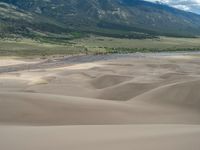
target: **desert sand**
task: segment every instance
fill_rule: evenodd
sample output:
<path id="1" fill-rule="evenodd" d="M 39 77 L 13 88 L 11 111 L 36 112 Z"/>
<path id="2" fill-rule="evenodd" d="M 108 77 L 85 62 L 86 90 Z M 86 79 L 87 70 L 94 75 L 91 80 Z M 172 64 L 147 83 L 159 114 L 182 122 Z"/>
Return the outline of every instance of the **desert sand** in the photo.
<path id="1" fill-rule="evenodd" d="M 5 150 L 84 150 L 131 150 L 135 149 L 144 150 L 186 150 L 190 149 L 195 150 L 200 150 L 200 55 L 196 53 L 151 53 L 147 54 L 114 55 L 96 56 L 77 56 L 54 58 L 50 58 L 46 60 L 25 60 L 5 59 L 0 60 L 0 149 Z"/>

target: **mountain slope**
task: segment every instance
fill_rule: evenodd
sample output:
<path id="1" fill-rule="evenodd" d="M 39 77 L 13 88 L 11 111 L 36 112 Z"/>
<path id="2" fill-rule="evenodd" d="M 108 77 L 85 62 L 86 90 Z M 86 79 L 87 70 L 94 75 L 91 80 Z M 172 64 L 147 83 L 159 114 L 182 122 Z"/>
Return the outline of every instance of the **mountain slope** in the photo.
<path id="1" fill-rule="evenodd" d="M 70 37 L 70 33 L 65 27 L 63 24 L 56 21 L 51 18 L 45 17 L 46 16 L 41 16 L 35 13 L 24 10 L 17 7 L 13 5 L 10 5 L 6 3 L 0 3 L 0 36 L 3 37 L 7 37 L 7 36 L 11 37 L 22 36 L 37 37 L 41 36 L 46 37 L 54 36 L 54 34 L 65 33 Z"/>
<path id="2" fill-rule="evenodd" d="M 147 2 L 140 0 L 75 0 L 1 0 L 27 12 L 50 18 L 52 18 L 58 22 L 65 25 L 65 27 L 72 30 L 87 31 L 93 32 L 98 34 L 101 33 L 106 33 L 111 32 L 111 35 L 117 31 L 121 31 L 125 32 L 133 31 L 135 35 L 137 32 L 151 34 L 163 35 L 184 36 L 191 36 L 200 34 L 200 16 L 195 14 L 182 11 L 162 4 L 158 4 Z"/>

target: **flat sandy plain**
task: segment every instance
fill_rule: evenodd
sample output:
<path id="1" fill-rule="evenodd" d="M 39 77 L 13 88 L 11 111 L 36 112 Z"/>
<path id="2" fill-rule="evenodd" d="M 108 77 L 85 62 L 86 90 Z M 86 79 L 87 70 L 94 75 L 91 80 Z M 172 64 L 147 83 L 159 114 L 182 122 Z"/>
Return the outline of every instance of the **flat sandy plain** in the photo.
<path id="1" fill-rule="evenodd" d="M 200 55 L 196 53 L 162 53 L 137 54 L 124 55 L 86 56 L 78 56 L 54 58 L 50 58 L 47 60 L 26 60 L 6 58 L 0 58 L 0 149 L 3 150 L 191 150 L 200 150 Z"/>

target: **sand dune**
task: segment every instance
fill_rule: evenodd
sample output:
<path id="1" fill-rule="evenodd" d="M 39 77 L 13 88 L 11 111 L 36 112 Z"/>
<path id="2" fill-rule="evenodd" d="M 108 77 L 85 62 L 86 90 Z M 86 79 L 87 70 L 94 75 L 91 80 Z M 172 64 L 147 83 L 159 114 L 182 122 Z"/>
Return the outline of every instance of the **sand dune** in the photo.
<path id="1" fill-rule="evenodd" d="M 1 149 L 6 150 L 47 150 L 67 150 L 65 149 L 74 150 L 128 150 L 132 149 L 147 150 L 188 150 L 190 149 L 195 150 L 199 150 L 200 145 L 199 141 L 200 137 L 200 126 L 188 125 L 127 125 L 123 126 L 115 125 L 107 126 L 78 126 L 56 127 L 32 127 L 0 126 L 0 143 Z"/>
<path id="2" fill-rule="evenodd" d="M 157 123 L 173 123 L 196 124 L 200 123 L 199 113 L 195 111 L 183 109 L 175 107 L 167 107 L 163 105 L 156 106 L 151 104 L 145 103 L 136 103 L 132 104 L 119 102 L 115 101 L 110 101 L 94 99 L 63 96 L 46 94 L 32 93 L 7 93 L 3 92 L 5 93 L 0 93 L 0 124 L 42 125 L 81 125 L 116 124 L 120 124 Z"/>
<path id="3" fill-rule="evenodd" d="M 114 100 L 125 101 L 144 93 L 145 92 L 155 87 L 157 87 L 157 83 L 153 84 L 145 83 L 138 83 L 130 82 L 126 82 L 119 85 L 113 86 L 109 88 L 103 89 L 97 97 L 97 98 L 110 100 Z"/>
<path id="4" fill-rule="evenodd" d="M 195 57 L 187 53 L 187 55 L 177 54 L 173 56 L 170 54 L 138 54 L 127 56 L 103 56 L 101 61 L 101 56 L 85 56 L 65 59 L 45 60 L 37 65 L 31 64 L 31 68 L 26 66 L 26 61 L 15 62 L 16 64 L 5 66 L 5 60 L 0 64 L 0 149 L 5 150 L 66 150 L 128 150 L 132 149 L 147 150 L 186 150 L 190 149 L 195 150 L 199 150 L 200 144 L 200 72 L 199 57 Z M 91 62 L 86 59 L 90 58 Z M 98 57 L 98 61 L 94 61 Z"/>
<path id="5" fill-rule="evenodd" d="M 200 91 L 199 93 L 200 85 L 200 80 L 195 80 L 193 81 L 188 81 L 177 83 L 175 83 L 163 86 L 160 87 L 149 91 L 131 100 L 132 102 L 137 101 L 144 101 L 152 104 L 159 105 L 159 104 L 164 105 L 169 105 L 181 107 L 192 108 L 196 108 L 198 111 L 200 107 Z"/>
<path id="6" fill-rule="evenodd" d="M 72 97 L 40 94 L 34 93 L 0 93 L 0 123 L 17 124 L 21 124 L 56 125 L 82 124 L 102 124 L 106 123 L 109 124 L 115 123 L 126 122 L 130 121 L 130 115 L 132 110 L 129 105 L 106 101 L 91 99 L 78 98 Z"/>
<path id="7" fill-rule="evenodd" d="M 127 76 L 113 75 L 105 75 L 101 76 L 93 80 L 92 80 L 91 84 L 96 88 L 99 89 L 108 88 L 108 87 L 116 85 L 123 82 L 127 81 L 131 79 L 132 78 Z"/>

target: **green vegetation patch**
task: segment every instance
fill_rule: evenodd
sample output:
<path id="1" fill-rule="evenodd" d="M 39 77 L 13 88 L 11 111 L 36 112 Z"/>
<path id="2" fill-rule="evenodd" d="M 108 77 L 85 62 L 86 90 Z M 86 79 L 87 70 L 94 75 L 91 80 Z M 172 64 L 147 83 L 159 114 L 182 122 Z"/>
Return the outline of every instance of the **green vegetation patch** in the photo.
<path id="1" fill-rule="evenodd" d="M 71 45 L 72 44 L 61 45 L 48 43 L 40 42 L 35 41 L 27 39 L 23 39 L 21 40 L 16 41 L 6 40 L 1 40 L 0 43 L 0 56 L 40 56 L 59 55 L 68 55 L 84 53 L 82 52 L 85 48 L 84 47 Z"/>
<path id="2" fill-rule="evenodd" d="M 21 38 L 12 39 L 14 38 L 8 39 L 0 39 L 0 56 L 23 56 L 21 57 L 30 56 L 38 56 L 61 55 L 66 55 L 89 54 L 101 54 L 120 53 L 124 53 L 147 52 L 164 52 L 169 51 L 167 52 L 182 51 L 200 51 L 200 38 L 176 38 L 162 37 L 151 39 L 126 39 L 114 38 L 98 36 L 93 36 L 71 40 L 66 39 L 66 37 L 62 37 L 60 34 L 60 37 L 56 39 L 57 38 L 41 38 L 41 40 L 39 36 L 36 40 L 30 39 Z M 79 33 L 74 33 L 77 34 Z"/>

